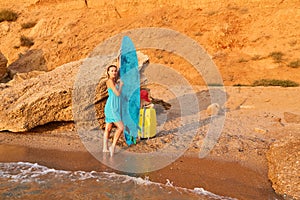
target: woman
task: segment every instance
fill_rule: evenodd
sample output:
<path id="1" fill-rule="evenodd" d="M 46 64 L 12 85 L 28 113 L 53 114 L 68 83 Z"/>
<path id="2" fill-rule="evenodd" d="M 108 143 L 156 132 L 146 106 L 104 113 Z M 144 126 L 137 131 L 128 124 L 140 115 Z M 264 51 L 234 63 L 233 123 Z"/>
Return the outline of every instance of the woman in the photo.
<path id="1" fill-rule="evenodd" d="M 109 97 L 108 98 L 105 107 L 104 111 L 105 113 L 105 120 L 106 124 L 105 128 L 103 144 L 103 152 L 110 152 L 110 155 L 113 156 L 115 149 L 116 144 L 120 136 L 124 129 L 124 126 L 121 120 L 120 109 L 120 97 L 122 89 L 123 83 L 121 80 L 118 85 L 118 82 L 117 84 L 118 74 L 118 70 L 116 66 L 114 65 L 110 65 L 107 69 L 107 73 L 108 79 L 106 83 L 108 90 Z M 117 129 L 114 135 L 112 146 L 108 149 L 108 140 L 113 123 L 117 128 Z"/>

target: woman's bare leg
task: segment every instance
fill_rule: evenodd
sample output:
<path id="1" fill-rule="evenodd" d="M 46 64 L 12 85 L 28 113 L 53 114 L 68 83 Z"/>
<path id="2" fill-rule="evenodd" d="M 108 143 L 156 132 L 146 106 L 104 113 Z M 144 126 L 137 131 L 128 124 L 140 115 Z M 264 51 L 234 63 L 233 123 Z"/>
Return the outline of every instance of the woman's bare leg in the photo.
<path id="1" fill-rule="evenodd" d="M 122 122 L 122 121 L 117 122 L 113 123 L 117 126 L 117 129 L 114 136 L 112 145 L 109 149 L 111 157 L 112 156 L 113 156 L 115 149 L 116 144 L 121 134 L 122 132 L 123 134 L 124 126 Z"/>
<path id="2" fill-rule="evenodd" d="M 103 152 L 109 152 L 108 147 L 108 140 L 110 133 L 110 132 L 112 128 L 112 123 L 107 123 L 106 125 L 104 134 L 103 139 Z"/>

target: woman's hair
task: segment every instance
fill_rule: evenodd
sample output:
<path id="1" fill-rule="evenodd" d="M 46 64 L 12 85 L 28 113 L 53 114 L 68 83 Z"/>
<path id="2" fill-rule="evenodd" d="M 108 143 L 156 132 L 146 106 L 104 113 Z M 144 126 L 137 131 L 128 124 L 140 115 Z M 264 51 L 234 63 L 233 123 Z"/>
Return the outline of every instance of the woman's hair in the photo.
<path id="1" fill-rule="evenodd" d="M 109 75 L 108 72 L 110 68 L 115 67 L 117 69 L 118 69 L 117 66 L 113 65 L 110 65 L 107 69 L 106 73 L 109 79 Z"/>

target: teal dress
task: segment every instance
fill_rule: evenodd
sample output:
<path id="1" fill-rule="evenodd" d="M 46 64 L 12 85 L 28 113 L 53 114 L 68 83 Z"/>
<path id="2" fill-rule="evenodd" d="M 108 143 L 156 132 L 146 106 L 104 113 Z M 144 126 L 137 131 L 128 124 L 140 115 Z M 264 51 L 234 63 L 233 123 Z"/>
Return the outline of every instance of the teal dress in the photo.
<path id="1" fill-rule="evenodd" d="M 111 88 L 108 88 L 108 93 L 109 97 L 108 98 L 104 109 L 105 117 L 105 122 L 108 123 L 118 122 L 121 121 L 120 108 L 120 97 L 115 94 Z M 117 88 L 118 90 L 118 85 Z"/>

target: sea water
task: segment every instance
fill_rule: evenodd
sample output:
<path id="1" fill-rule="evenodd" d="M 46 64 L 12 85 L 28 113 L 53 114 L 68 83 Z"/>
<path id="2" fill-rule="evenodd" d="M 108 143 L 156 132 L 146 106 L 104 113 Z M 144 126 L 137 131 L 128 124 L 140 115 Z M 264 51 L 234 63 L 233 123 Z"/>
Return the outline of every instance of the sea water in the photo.
<path id="1" fill-rule="evenodd" d="M 190 189 L 173 186 L 171 182 L 167 180 L 165 184 L 153 182 L 147 178 L 133 177 L 126 175 L 122 175 L 114 173 L 90 171 L 92 172 L 80 171 L 69 171 L 52 169 L 35 163 L 21 162 L 12 162 L 10 163 L 0 163 L 0 199 L 102 199 L 126 199 L 130 200 L 135 199 L 151 199 L 155 200 L 164 199 L 205 199 L 214 199 L 225 200 L 234 198 L 220 196 L 212 193 L 201 188 Z"/>

